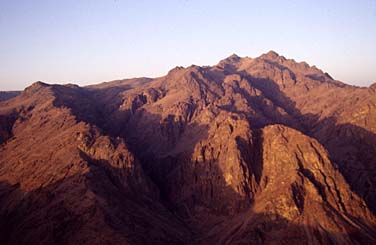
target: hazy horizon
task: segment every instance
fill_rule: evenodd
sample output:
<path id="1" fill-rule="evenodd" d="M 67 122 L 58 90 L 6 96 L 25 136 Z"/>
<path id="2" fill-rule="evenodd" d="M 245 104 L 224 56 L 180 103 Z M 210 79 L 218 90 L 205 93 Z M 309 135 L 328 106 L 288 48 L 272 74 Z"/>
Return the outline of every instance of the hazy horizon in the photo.
<path id="1" fill-rule="evenodd" d="M 190 0 L 157 2 L 153 1 L 133 1 L 65 1 L 61 2 L 49 1 L 0 1 L 0 90 L 20 90 L 36 81 L 42 81 L 48 83 L 72 83 L 83 85 L 135 77 L 156 77 L 164 75 L 175 66 L 204 65 L 212 65 L 234 53 L 242 57 L 248 56 L 253 58 L 272 50 L 288 58 L 314 65 L 328 73 L 335 79 L 357 86 L 367 86 L 376 81 L 376 1 L 294 1 L 285 2 L 271 1 L 204 1 Z"/>

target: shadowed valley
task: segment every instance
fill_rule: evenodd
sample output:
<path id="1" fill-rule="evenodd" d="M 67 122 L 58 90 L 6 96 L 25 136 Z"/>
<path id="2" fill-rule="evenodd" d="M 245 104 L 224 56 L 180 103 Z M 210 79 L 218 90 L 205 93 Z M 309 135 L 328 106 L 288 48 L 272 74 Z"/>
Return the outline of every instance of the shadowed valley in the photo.
<path id="1" fill-rule="evenodd" d="M 0 243 L 5 244 L 271 244 L 371 244 L 376 242 L 376 179 L 376 95 L 374 89 L 350 86 L 335 80 L 328 74 L 303 62 L 298 63 L 272 51 L 257 58 L 243 58 L 233 55 L 213 66 L 175 67 L 164 77 L 122 80 L 84 87 L 73 85 L 49 85 L 37 81 L 19 94 L 5 98 L 0 103 Z"/>

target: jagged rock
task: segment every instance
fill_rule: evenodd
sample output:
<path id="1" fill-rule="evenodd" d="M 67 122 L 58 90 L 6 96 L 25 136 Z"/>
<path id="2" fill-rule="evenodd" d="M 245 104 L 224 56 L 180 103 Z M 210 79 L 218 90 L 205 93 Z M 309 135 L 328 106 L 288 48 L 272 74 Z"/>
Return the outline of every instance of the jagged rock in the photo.
<path id="1" fill-rule="evenodd" d="M 375 211 L 376 197 L 374 172 L 376 161 L 376 116 L 375 112 L 376 98 L 372 89 L 353 87 L 332 79 L 328 74 L 304 62 L 298 63 L 271 51 L 257 58 L 242 58 L 234 54 L 211 67 L 190 66 L 173 68 L 167 75 L 156 79 L 144 78 L 115 81 L 86 87 L 53 85 L 37 82 L 12 99 L 0 102 L 0 244 L 50 244 L 54 243 L 115 244 L 173 244 L 191 243 L 204 244 L 253 243 L 326 244 L 375 243 Z"/>

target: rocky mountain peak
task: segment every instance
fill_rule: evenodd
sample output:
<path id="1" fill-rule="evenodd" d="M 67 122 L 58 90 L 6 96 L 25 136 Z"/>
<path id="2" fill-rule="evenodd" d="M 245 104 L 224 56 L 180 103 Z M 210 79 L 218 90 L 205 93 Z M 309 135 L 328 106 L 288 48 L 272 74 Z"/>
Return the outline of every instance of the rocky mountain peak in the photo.
<path id="1" fill-rule="evenodd" d="M 44 89 L 47 88 L 51 87 L 52 86 L 48 84 L 40 81 L 36 81 L 38 82 L 35 82 L 29 86 L 25 88 L 24 93 L 29 94 L 31 94 Z"/>
<path id="2" fill-rule="evenodd" d="M 236 54 L 235 53 L 231 55 L 225 59 L 223 60 L 226 60 L 230 62 L 237 62 L 242 58 L 240 57 Z"/>
<path id="3" fill-rule="evenodd" d="M 272 50 L 271 50 L 266 53 L 261 55 L 260 58 L 271 59 L 278 59 L 276 58 L 281 57 L 278 53 Z"/>
<path id="4" fill-rule="evenodd" d="M 49 84 L 39 81 L 33 83 L 28 87 L 26 89 L 38 88 L 42 87 L 46 87 L 50 86 Z"/>
<path id="5" fill-rule="evenodd" d="M 0 243 L 9 244 L 104 244 L 148 244 L 151 240 L 155 244 L 269 244 L 277 243 L 300 244 L 372 244 L 376 242 L 375 217 L 376 195 L 375 191 L 376 99 L 369 89 L 343 86 L 318 69 L 283 57 L 272 51 L 253 59 L 232 55 L 214 66 L 175 67 L 165 76 L 153 79 L 147 78 L 120 80 L 87 87 L 35 83 L 14 99 L 0 103 Z"/>
<path id="6" fill-rule="evenodd" d="M 374 90 L 376 90 L 376 82 L 372 84 L 368 87 Z"/>
<path id="7" fill-rule="evenodd" d="M 218 66 L 222 67 L 229 66 L 233 66 L 238 64 L 242 59 L 243 58 L 239 57 L 237 54 L 233 54 L 228 57 L 222 60 L 218 63 Z"/>

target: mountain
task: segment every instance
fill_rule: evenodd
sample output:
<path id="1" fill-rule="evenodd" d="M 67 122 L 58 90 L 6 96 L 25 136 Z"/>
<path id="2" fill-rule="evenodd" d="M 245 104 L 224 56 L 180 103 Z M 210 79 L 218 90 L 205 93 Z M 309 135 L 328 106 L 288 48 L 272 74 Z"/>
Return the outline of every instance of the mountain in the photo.
<path id="1" fill-rule="evenodd" d="M 84 87 L 73 85 L 51 85 L 39 82 L 33 84 L 17 96 L 0 103 L 0 243 L 5 244 L 267 244 L 271 243 L 306 244 L 371 244 L 376 242 L 376 195 L 375 191 L 376 141 L 376 93 L 372 86 L 368 88 L 355 87 L 335 80 L 328 74 L 303 62 L 299 63 L 271 51 L 257 58 L 241 57 L 234 54 L 213 66 L 175 67 L 164 77 L 120 80 Z"/>
<path id="2" fill-rule="evenodd" d="M 4 101 L 12 98 L 15 97 L 21 93 L 20 91 L 0 91 L 0 101 Z"/>

